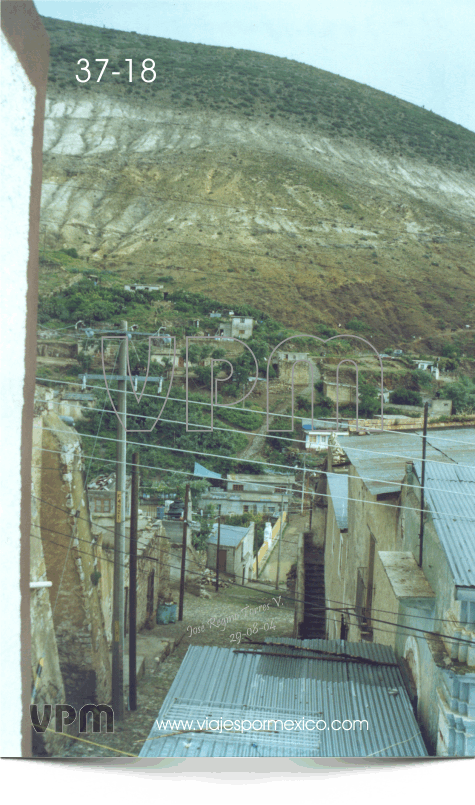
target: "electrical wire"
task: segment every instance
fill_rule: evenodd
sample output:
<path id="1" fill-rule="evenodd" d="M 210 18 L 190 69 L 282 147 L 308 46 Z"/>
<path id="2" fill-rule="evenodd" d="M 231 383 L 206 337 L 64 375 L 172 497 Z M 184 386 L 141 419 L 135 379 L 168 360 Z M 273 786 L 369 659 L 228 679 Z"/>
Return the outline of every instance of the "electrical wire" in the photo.
<path id="1" fill-rule="evenodd" d="M 475 646 L 475 642 L 467 639 L 425 629 L 401 624 L 396 624 L 379 618 L 375 618 L 371 615 L 367 620 L 372 623 L 380 623 L 394 627 L 394 631 L 406 630 L 403 634 L 411 634 L 414 632 L 421 632 L 426 635 L 442 638 L 454 643 Z M 347 605 L 343 608 L 329 607 L 312 607 L 313 612 L 324 612 L 329 611 L 338 613 L 349 614 L 348 610 L 354 608 Z M 285 600 L 290 601 L 294 603 L 298 602 L 306 604 L 313 603 L 315 599 L 313 598 L 300 599 L 295 597 L 281 596 Z M 142 557 L 166 566 L 166 563 L 161 563 L 159 558 L 145 556 Z M 53 540 L 47 539 L 45 541 L 63 548 L 67 547 L 66 546 Z M 372 626 L 374 630 L 393 634 L 393 631 Z M 191 575 L 203 575 L 203 570 L 199 571 L 187 571 Z M 88 556 L 93 557 L 93 554 L 76 549 L 78 553 Z M 274 597 L 271 592 L 260 590 L 260 593 Z M 41 536 L 30 534 L 31 537 L 42 540 Z M 169 569 L 179 569 L 181 568 L 169 565 Z M 114 560 L 105 560 L 113 564 Z M 357 617 L 356 613 L 351 613 L 352 616 Z"/>
<path id="2" fill-rule="evenodd" d="M 198 455 L 225 460 L 235 461 L 282 468 L 288 469 L 288 465 L 284 465 L 250 459 L 241 459 L 236 457 L 204 452 L 197 450 L 186 450 L 182 448 L 159 445 L 144 445 L 144 443 L 128 441 L 128 446 L 146 447 L 150 449 L 155 449 L 181 453 L 190 454 L 194 456 Z M 368 501 L 366 503 L 370 505 L 380 505 L 400 509 L 412 509 L 412 507 L 406 507 L 399 504 L 390 504 L 383 501 Z M 384 483 L 401 486 L 406 486 L 401 481 L 386 481 L 378 479 L 371 479 L 364 476 L 359 476 L 362 481 L 368 480 L 383 484 Z M 449 466 L 466 468 L 473 470 L 473 468 L 468 465 L 452 462 Z M 38 426 L 33 426 L 36 428 L 56 433 L 61 431 L 57 429 Z M 338 473 L 329 473 L 323 470 L 311 470 L 315 474 L 328 475 L 326 474 L 339 475 Z M 332 497 L 318 492 L 308 492 L 306 493 L 316 497 Z M 101 441 L 118 442 L 116 438 L 100 436 Z M 470 522 L 475 522 L 474 518 L 468 518 L 463 515 L 459 515 L 459 519 L 466 520 Z M 453 513 L 441 512 L 438 511 L 437 514 L 453 518 Z M 140 468 L 155 469 L 154 467 L 140 464 Z M 76 431 L 81 436 L 91 438 L 90 434 L 82 434 Z M 344 500 L 353 500 L 358 501 L 358 499 L 348 498 L 345 497 Z M 436 462 L 440 464 L 448 464 L 448 462 Z M 45 452 L 59 452 L 57 451 L 45 450 Z M 384 495 L 384 489 L 379 493 Z M 432 512 L 433 511 L 424 509 L 424 511 Z M 422 460 L 418 458 L 410 460 Z M 391 494 L 396 490 L 390 490 Z M 302 466 L 299 470 L 304 471 Z M 384 452 L 380 455 L 387 455 Z M 190 471 L 189 475 L 194 475 Z M 468 497 L 461 493 L 463 497 Z M 409 484 L 407 486 L 413 486 Z"/>
<path id="3" fill-rule="evenodd" d="M 408 484 L 404 483 L 398 479 L 388 480 L 359 475 L 362 480 L 384 484 L 393 485 L 396 483 L 402 487 L 412 487 L 412 484 Z M 338 474 L 311 467 L 299 467 L 293 466 L 295 470 L 316 474 L 335 475 Z M 240 434 L 246 436 L 246 432 L 231 428 L 222 428 L 213 426 L 213 430 Z M 443 454 L 450 461 L 446 462 L 438 462 L 452 465 L 456 462 L 457 466 L 466 467 L 471 467 L 451 460 L 449 456 L 444 453 L 438 448 L 434 448 Z M 147 419 L 156 421 L 156 417 L 137 414 L 129 414 L 129 418 L 135 416 L 142 419 Z M 160 418 L 159 422 L 164 422 L 174 424 L 185 424 L 185 422 L 174 420 Z M 378 455 L 389 455 L 400 458 L 405 457 L 393 453 L 389 454 L 378 451 L 368 451 L 374 452 Z M 253 435 L 265 438 L 272 439 L 275 438 L 268 434 L 261 434 L 254 431 Z M 475 497 L 475 496 L 468 493 L 452 491 L 451 494 L 459 494 L 465 497 Z M 295 442 L 301 444 L 301 440 L 279 437 L 286 441 Z M 446 491 L 431 486 L 431 491 Z M 409 457 L 410 461 L 419 460 L 423 461 L 422 457 L 416 459 L 413 457 Z M 85 438 L 90 438 L 89 434 L 77 433 Z M 115 414 L 115 411 L 107 408 L 106 413 Z M 90 407 L 88 410 L 95 411 L 99 411 L 100 409 Z M 188 423 L 197 427 L 203 423 Z M 255 485 L 267 486 L 270 484 L 259 484 L 256 480 Z M 52 401 L 60 406 L 62 401 Z M 434 460 L 426 457 L 425 461 L 430 462 Z M 146 447 L 152 447 L 155 445 L 143 445 Z M 242 457 L 239 461 L 246 462 Z M 346 448 L 351 451 L 354 448 Z M 290 466 L 288 465 L 279 465 L 282 466 Z M 214 432 L 210 430 L 209 433 Z"/>
<path id="4" fill-rule="evenodd" d="M 330 599 L 325 597 L 325 606 L 318 608 L 314 608 L 314 611 L 319 611 L 332 610 L 345 612 L 348 608 L 353 609 L 354 607 L 345 602 Z M 432 616 L 427 616 L 415 615 L 410 617 L 414 620 L 428 620 L 434 622 L 453 624 L 453 619 L 439 618 Z M 162 567 L 167 567 L 174 570 L 180 570 L 181 568 L 146 554 L 142 553 L 139 558 L 148 560 L 159 563 Z M 294 602 L 308 603 L 313 602 L 314 598 L 308 595 L 303 598 L 299 598 L 287 595 L 286 599 Z M 51 533 L 68 538 L 70 536 L 59 531 L 36 524 L 32 522 L 31 525 Z M 102 550 L 117 555 L 122 554 L 128 558 L 128 552 L 106 546 L 101 546 Z M 394 616 L 399 617 L 401 613 L 372 607 L 371 611 Z M 76 536 L 75 539 L 79 542 L 83 542 L 88 545 L 92 545 L 91 541 Z M 282 544 L 288 545 L 291 544 L 298 544 L 298 542 L 286 539 L 282 539 Z M 196 572 L 188 571 L 192 575 L 203 576 L 203 569 Z M 108 559 L 105 557 L 99 557 L 100 561 L 105 561 L 114 564 L 115 560 Z M 328 607 L 326 602 L 342 605 L 338 607 Z M 165 535 L 159 535 L 161 539 L 165 539 L 171 542 L 173 541 Z M 80 552 L 93 557 L 95 554 L 90 554 L 84 550 Z M 166 530 L 166 521 L 160 521 Z M 181 543 L 173 543 L 180 547 Z M 390 623 L 382 620 L 381 623 Z M 125 568 L 127 564 L 121 565 Z M 60 509 L 63 511 L 67 512 L 67 510 Z M 198 567 L 200 566 L 193 560 Z M 53 508 L 59 508 L 54 505 Z M 393 626 L 398 624 L 389 624 Z M 158 552 L 163 554 L 163 551 Z M 463 624 L 460 625 L 463 629 Z"/>
<path id="5" fill-rule="evenodd" d="M 384 501 L 376 501 L 366 500 L 364 505 L 384 506 L 401 510 L 415 511 L 420 514 L 421 509 L 408 506 L 402 506 L 399 504 L 391 504 Z M 359 498 L 351 498 L 343 496 L 332 495 L 327 493 L 306 491 L 306 496 L 315 497 L 329 498 L 337 500 L 361 502 Z M 165 472 L 184 474 L 190 477 L 195 477 L 192 471 L 187 472 L 161 468 L 156 468 L 149 465 L 137 465 L 139 469 L 142 468 L 154 470 L 160 469 Z M 425 508 L 424 512 L 431 515 L 445 516 L 453 520 L 454 516 L 453 512 L 447 513 Z M 458 515 L 458 519 L 469 522 L 475 522 L 475 518 Z M 42 452 L 59 454 L 62 452 L 44 448 L 41 448 Z M 100 459 L 102 461 L 116 465 L 116 461 L 111 459 Z M 126 462 L 126 466 L 131 464 L 131 462 Z M 268 466 L 282 466 L 276 465 L 268 464 Z"/>
<path id="6" fill-rule="evenodd" d="M 235 406 L 232 404 L 220 405 L 202 400 L 193 400 L 189 399 L 188 404 L 214 408 L 225 407 L 236 411 L 252 413 L 266 416 L 268 412 L 240 406 Z M 389 434 L 402 437 L 413 436 L 422 440 L 424 437 L 420 431 L 401 432 L 388 429 L 380 430 L 376 428 L 375 436 L 381 433 Z M 294 415 L 275 412 L 269 412 L 269 416 L 284 419 L 289 419 L 300 420 L 309 418 L 294 414 Z M 48 379 L 37 377 L 36 380 L 44 382 L 75 386 L 80 385 L 72 381 L 68 381 Z M 166 398 L 161 395 L 150 394 L 143 391 L 142 396 L 152 398 L 156 400 L 165 400 Z M 335 416 L 333 417 L 323 417 L 319 416 L 313 418 L 317 421 L 327 421 L 333 424 L 336 420 Z M 87 388 L 103 392 L 107 390 L 105 386 L 98 386 L 91 384 L 87 384 Z M 438 436 L 433 437 L 434 431 L 433 428 L 427 436 L 428 441 L 432 438 L 450 440 L 446 437 Z M 167 399 L 174 402 L 186 403 L 186 398 L 174 398 L 169 396 Z M 269 437 L 276 439 L 302 442 L 302 440 L 291 440 L 277 434 Z M 457 439 L 449 439 L 460 446 L 461 442 Z M 468 444 L 475 447 L 475 442 L 468 442 L 464 441 L 464 445 Z M 126 391 L 126 394 L 133 395 L 133 391 Z M 265 434 L 254 433 L 254 435 L 264 436 Z M 473 430 L 473 426 L 469 424 L 468 429 Z M 392 453 L 388 454 L 380 453 L 383 455 L 397 455 Z M 461 426 L 460 431 L 467 430 Z M 286 430 L 287 433 L 294 432 L 290 430 Z M 440 449 L 433 445 L 434 449 Z M 140 413 L 135 416 L 141 417 Z M 382 452 L 380 451 L 368 451 L 371 452 Z M 177 421 L 178 424 L 184 424 Z M 338 435 L 338 431 L 334 432 Z"/>
<path id="7" fill-rule="evenodd" d="M 238 214 L 245 212 L 249 213 L 268 214 L 258 206 L 252 207 L 248 205 L 229 204 L 209 199 L 192 199 L 153 193 L 142 194 L 133 196 L 134 200 L 169 202 L 188 205 L 202 206 L 209 209 L 215 207 L 221 209 L 226 209 Z M 111 192 L 118 196 L 122 195 L 131 198 L 131 193 L 113 188 L 96 188 L 89 186 L 82 186 L 72 182 L 74 191 L 80 189 L 104 195 Z M 315 219 L 297 207 L 286 211 L 298 216 L 301 221 L 311 223 L 315 226 Z M 42 187 L 56 187 L 72 190 L 67 180 L 61 182 L 45 179 Z M 42 218 L 41 223 L 43 232 L 47 231 L 47 225 L 57 227 L 69 225 L 67 223 Z M 397 227 L 392 227 L 385 221 L 383 227 L 383 235 L 388 237 L 387 233 L 392 232 L 402 236 L 401 230 Z M 73 225 L 96 229 L 100 228 L 92 223 L 74 221 Z M 464 238 L 446 238 L 446 242 L 458 244 L 464 243 Z M 336 219 L 324 217 L 319 215 L 318 222 L 334 223 Z M 207 224 L 201 221 L 196 221 L 194 225 L 211 227 L 215 224 Z M 375 230 L 372 234 L 374 238 L 378 238 L 380 232 Z M 371 246 L 361 245 L 361 249 L 372 250 Z M 140 266 L 152 266 L 153 264 L 141 264 Z M 316 246 L 325 247 L 325 244 L 316 244 Z M 405 275 L 396 275 L 406 279 Z M 427 241 L 420 246 L 427 246 Z M 427 238 L 433 236 L 423 234 Z M 216 225 L 216 230 L 220 227 Z M 465 240 L 470 240 L 467 236 Z"/>

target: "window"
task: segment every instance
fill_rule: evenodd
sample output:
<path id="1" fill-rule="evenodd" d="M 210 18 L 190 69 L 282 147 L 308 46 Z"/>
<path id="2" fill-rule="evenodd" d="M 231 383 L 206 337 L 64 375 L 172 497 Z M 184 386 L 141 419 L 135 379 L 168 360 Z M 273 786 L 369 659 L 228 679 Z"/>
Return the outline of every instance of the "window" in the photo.
<path id="1" fill-rule="evenodd" d="M 340 532 L 340 544 L 339 548 L 338 569 L 338 574 L 341 579 L 342 572 L 343 556 L 343 549 L 344 541 L 343 536 Z"/>
<path id="2" fill-rule="evenodd" d="M 374 592 L 374 574 L 375 552 L 376 540 L 373 534 L 370 531 L 367 580 L 367 585 L 365 607 L 366 628 L 369 635 L 372 635 L 371 616 L 373 594 Z"/>
<path id="3" fill-rule="evenodd" d="M 96 498 L 95 501 L 94 511 L 100 513 L 107 513 L 111 512 L 111 502 L 110 498 Z"/>
<path id="4" fill-rule="evenodd" d="M 362 633 L 365 625 L 364 609 L 364 605 L 366 597 L 366 568 L 360 566 L 357 570 L 356 588 L 355 611 L 359 627 Z"/>
<path id="5" fill-rule="evenodd" d="M 244 513 L 248 513 L 249 511 L 249 507 L 248 505 L 244 505 L 243 507 L 243 511 Z"/>
<path id="6" fill-rule="evenodd" d="M 232 489 L 234 491 L 242 492 L 243 490 L 243 485 L 241 484 L 233 484 Z"/>

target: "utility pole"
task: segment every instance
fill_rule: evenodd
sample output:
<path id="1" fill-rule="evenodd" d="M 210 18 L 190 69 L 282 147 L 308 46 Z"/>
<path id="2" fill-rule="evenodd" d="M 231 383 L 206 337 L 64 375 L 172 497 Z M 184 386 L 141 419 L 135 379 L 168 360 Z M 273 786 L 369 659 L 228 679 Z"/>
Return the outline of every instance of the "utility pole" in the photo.
<path id="1" fill-rule="evenodd" d="M 186 561 L 187 539 L 188 521 L 189 499 L 189 495 L 190 485 L 187 483 L 185 493 L 184 520 L 183 527 L 182 550 L 182 555 L 180 579 L 179 608 L 178 620 L 183 621 L 183 612 L 185 583 Z"/>
<path id="2" fill-rule="evenodd" d="M 422 567 L 423 555 L 424 521 L 424 510 L 425 502 L 424 498 L 425 478 L 426 453 L 427 439 L 428 411 L 429 404 L 427 401 L 424 406 L 423 437 L 421 484 L 421 500 L 420 521 L 419 544 L 419 566 Z"/>
<path id="3" fill-rule="evenodd" d="M 280 589 L 279 588 L 280 567 L 281 547 L 283 526 L 283 510 L 284 512 L 283 506 L 284 490 L 282 487 L 281 492 L 281 507 L 280 524 L 279 531 L 278 554 L 277 564 L 276 579 L 276 590 Z"/>
<path id="4" fill-rule="evenodd" d="M 306 462 L 306 453 L 304 453 L 304 458 L 303 479 L 302 484 L 301 505 L 301 514 L 303 514 L 304 502 L 305 482 Z"/>
<path id="5" fill-rule="evenodd" d="M 136 637 L 137 577 L 137 555 L 139 478 L 138 470 L 139 458 L 138 452 L 134 452 L 132 456 L 132 473 L 131 506 L 129 562 L 129 599 L 130 603 L 129 610 L 129 704 L 130 710 L 135 711 L 137 706 L 136 663 Z"/>
<path id="6" fill-rule="evenodd" d="M 118 418 L 117 431 L 116 479 L 114 550 L 113 599 L 112 672 L 112 703 L 115 720 L 122 720 L 124 715 L 123 668 L 124 628 L 124 569 L 125 547 L 126 485 L 126 404 L 127 348 L 127 321 L 122 321 L 120 326 L 125 335 L 120 345 L 119 354 L 118 402 L 117 409 L 121 422 Z"/>
<path id="7" fill-rule="evenodd" d="M 220 592 L 219 591 L 219 561 L 220 539 L 220 531 L 221 509 L 221 504 L 218 504 L 218 523 L 217 546 L 216 569 L 216 581 L 215 585 L 216 593 Z"/>

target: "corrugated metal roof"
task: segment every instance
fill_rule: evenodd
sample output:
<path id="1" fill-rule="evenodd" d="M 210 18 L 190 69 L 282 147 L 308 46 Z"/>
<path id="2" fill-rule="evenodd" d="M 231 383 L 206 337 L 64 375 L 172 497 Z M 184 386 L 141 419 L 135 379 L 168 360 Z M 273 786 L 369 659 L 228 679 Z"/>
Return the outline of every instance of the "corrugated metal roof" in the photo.
<path id="1" fill-rule="evenodd" d="M 312 418 L 302 418 L 302 428 L 309 431 L 316 430 L 329 430 L 337 432 L 337 422 L 335 421 L 323 420 L 314 418 L 312 423 Z M 338 429 L 347 433 L 348 425 L 347 420 L 341 420 L 340 418 L 338 425 Z"/>
<path id="2" fill-rule="evenodd" d="M 448 429 L 438 430 L 428 430 L 428 440 L 434 448 L 440 451 L 453 461 L 458 463 L 472 466 L 475 465 L 475 428 L 466 428 Z M 419 431 L 419 436 L 423 433 Z"/>
<path id="3" fill-rule="evenodd" d="M 220 531 L 220 545 L 224 547 L 237 547 L 249 531 L 249 526 L 245 527 L 232 526 L 223 524 L 221 524 Z M 208 541 L 208 544 L 217 544 L 218 525 L 214 524 L 212 533 Z"/>
<path id="4" fill-rule="evenodd" d="M 367 436 L 338 436 L 338 442 L 345 452 L 360 477 L 364 479 L 368 490 L 375 495 L 400 491 L 405 473 L 405 466 L 407 462 L 418 460 L 422 455 L 422 433 L 377 433 Z M 445 429 L 441 431 L 429 431 L 427 439 L 427 460 L 450 463 L 452 461 L 472 465 L 475 461 L 475 429 Z"/>
<path id="5" fill-rule="evenodd" d="M 199 477 L 215 479 L 221 479 L 222 477 L 220 474 L 212 471 L 195 461 L 193 475 Z"/>
<path id="6" fill-rule="evenodd" d="M 274 641 L 280 645 L 261 645 L 258 652 L 238 653 L 226 648 L 190 646 L 139 757 L 306 756 L 347 757 L 351 756 L 402 757 L 427 755 L 393 652 L 389 647 L 375 644 L 319 640 L 297 640 L 281 638 Z M 368 721 L 368 729 L 330 729 L 334 719 L 347 724 L 356 720 Z M 329 657 L 328 653 L 356 658 L 356 662 Z M 180 719 L 189 721 L 184 734 L 172 734 L 185 727 L 177 723 Z M 314 728 L 317 720 L 325 721 L 327 726 L 320 730 Z M 262 724 L 275 719 L 277 724 Z M 303 728 L 309 720 L 313 727 Z M 251 727 L 242 729 L 243 722 Z"/>
<path id="7" fill-rule="evenodd" d="M 279 473 L 275 472 L 271 473 L 256 474 L 248 473 L 229 473 L 227 476 L 227 480 L 232 482 L 241 484 L 248 483 L 258 484 L 261 486 L 270 485 L 274 485 L 285 481 L 286 483 L 295 482 L 295 474 L 289 469 L 289 473 Z"/>
<path id="8" fill-rule="evenodd" d="M 69 401 L 95 401 L 95 397 L 93 394 L 71 393 L 63 393 L 62 400 Z"/>
<path id="9" fill-rule="evenodd" d="M 456 586 L 475 587 L 475 467 L 469 468 L 455 464 L 450 465 L 427 461 L 425 473 L 425 506 L 430 509 L 435 529 L 448 559 Z M 422 469 L 422 461 L 416 461 L 414 467 L 417 475 L 420 480 Z"/>
<path id="10" fill-rule="evenodd" d="M 348 530 L 348 475 L 344 474 L 331 474 L 327 474 L 329 489 L 337 523 L 340 530 Z"/>

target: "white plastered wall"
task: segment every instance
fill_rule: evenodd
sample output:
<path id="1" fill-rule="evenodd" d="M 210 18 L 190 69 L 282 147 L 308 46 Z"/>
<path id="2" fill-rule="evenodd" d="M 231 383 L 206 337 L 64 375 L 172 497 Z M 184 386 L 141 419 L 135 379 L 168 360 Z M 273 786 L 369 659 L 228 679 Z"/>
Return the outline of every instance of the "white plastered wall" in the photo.
<path id="1" fill-rule="evenodd" d="M 2 199 L 0 219 L 0 338 L 0 369 L 2 382 L 0 431 L 2 532 L 1 537 L 2 557 L 0 563 L 0 609 L 1 655 L 0 687 L 1 723 L 9 727 L 2 729 L 0 737 L 0 754 L 5 757 L 21 756 L 21 723 L 22 713 L 21 678 L 20 561 L 21 464 L 21 431 L 25 367 L 27 266 L 29 253 L 29 216 L 32 163 L 33 127 L 36 94 L 15 52 L 1 32 L 1 83 L 0 166 L 2 177 Z"/>

